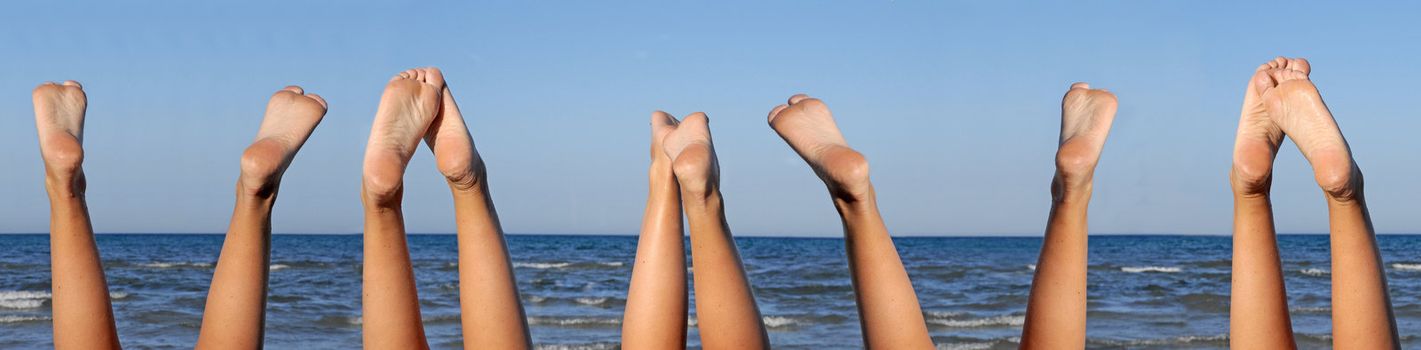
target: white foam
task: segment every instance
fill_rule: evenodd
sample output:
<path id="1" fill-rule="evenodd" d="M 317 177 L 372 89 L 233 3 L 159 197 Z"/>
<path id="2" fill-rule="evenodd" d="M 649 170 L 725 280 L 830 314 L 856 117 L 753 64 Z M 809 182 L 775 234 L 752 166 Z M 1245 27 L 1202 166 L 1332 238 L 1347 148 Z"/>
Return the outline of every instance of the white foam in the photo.
<path id="1" fill-rule="evenodd" d="M 1300 270 L 1300 273 L 1310 276 L 1325 276 L 1330 274 L 1330 271 L 1326 269 L 1312 268 Z"/>
<path id="2" fill-rule="evenodd" d="M 1330 313 L 1331 309 L 1328 307 L 1296 307 L 1294 308 L 1290 308 L 1290 312 L 1301 313 Z"/>
<path id="3" fill-rule="evenodd" d="M 1395 263 L 1391 265 L 1394 269 L 1398 270 L 1409 271 L 1421 271 L 1421 264 L 1413 264 Z"/>
<path id="4" fill-rule="evenodd" d="M 936 319 L 928 320 L 927 323 L 943 326 L 957 328 L 979 328 L 990 327 L 1013 326 L 1023 326 L 1025 317 L 1022 315 L 1002 315 L 992 317 L 968 319 Z"/>
<path id="5" fill-rule="evenodd" d="M 48 321 L 52 318 L 45 316 L 0 316 L 0 324 L 7 323 L 16 323 L 38 321 Z"/>
<path id="6" fill-rule="evenodd" d="M 512 265 L 515 267 L 539 269 L 554 269 L 565 268 L 571 265 L 571 263 L 564 262 L 556 263 L 532 263 L 516 262 Z"/>
<path id="7" fill-rule="evenodd" d="M 527 320 L 529 324 L 536 325 L 580 326 L 604 326 L 617 325 L 621 324 L 621 320 L 614 318 L 582 318 L 576 317 L 570 318 L 548 317 L 529 317 Z"/>
<path id="8" fill-rule="evenodd" d="M 936 347 L 939 350 L 978 350 L 991 349 L 995 343 L 985 342 L 974 342 L 972 343 L 955 343 L 951 344 L 945 343 L 937 344 Z"/>
<path id="9" fill-rule="evenodd" d="M 1121 271 L 1129 273 L 1144 273 L 1148 272 L 1169 273 L 1177 273 L 1182 271 L 1182 268 L 1176 267 L 1147 266 L 1146 266 L 1139 267 L 1122 267 Z"/>
<path id="10" fill-rule="evenodd" d="M 1037 265 L 1035 264 L 1028 264 L 1027 267 L 1029 270 L 1033 270 L 1033 271 L 1037 269 Z"/>
<path id="11" fill-rule="evenodd" d="M 183 262 L 151 262 L 147 263 L 141 263 L 137 265 L 144 267 L 164 269 L 170 268 L 187 267 L 195 267 L 204 268 L 211 267 L 212 263 Z"/>
<path id="12" fill-rule="evenodd" d="M 41 307 L 43 303 L 51 298 L 51 293 L 39 291 L 0 291 L 0 309 L 28 309 Z"/>
<path id="13" fill-rule="evenodd" d="M 535 296 L 537 295 L 528 297 L 529 301 L 533 303 L 540 303 L 548 299 L 544 296 Z"/>
<path id="14" fill-rule="evenodd" d="M 762 321 L 766 327 L 771 328 L 775 328 L 792 326 L 800 323 L 800 321 L 789 317 L 775 316 L 767 316 L 762 318 Z"/>
<path id="15" fill-rule="evenodd" d="M 600 262 L 599 264 L 606 266 L 615 267 L 617 267 L 624 266 L 625 262 Z"/>
<path id="16" fill-rule="evenodd" d="M 943 319 L 955 317 L 963 315 L 963 312 L 947 311 L 927 311 L 925 313 L 928 318 L 938 318 Z"/>
<path id="17" fill-rule="evenodd" d="M 580 297 L 582 298 L 576 298 L 575 301 L 580 304 L 587 305 L 599 305 L 604 303 L 608 301 L 608 298 L 604 297 L 600 298 Z"/>
<path id="18" fill-rule="evenodd" d="M 536 345 L 534 349 L 539 350 L 607 350 L 618 349 L 621 347 L 617 344 L 605 343 L 594 343 L 590 344 L 544 344 Z"/>
<path id="19" fill-rule="evenodd" d="M 275 271 L 283 269 L 289 268 L 290 266 L 282 264 L 273 264 L 269 266 L 269 271 Z"/>

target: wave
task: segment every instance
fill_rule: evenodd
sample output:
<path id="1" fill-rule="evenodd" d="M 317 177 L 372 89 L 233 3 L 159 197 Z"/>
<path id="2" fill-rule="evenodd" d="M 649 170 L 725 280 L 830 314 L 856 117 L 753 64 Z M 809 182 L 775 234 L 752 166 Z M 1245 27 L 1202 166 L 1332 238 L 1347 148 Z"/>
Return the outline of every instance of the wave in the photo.
<path id="1" fill-rule="evenodd" d="M 1289 312 L 1300 313 L 1305 313 L 1326 314 L 1331 312 L 1330 307 L 1293 307 L 1295 308 L 1290 308 Z"/>
<path id="2" fill-rule="evenodd" d="M 52 293 L 45 291 L 32 291 L 21 290 L 17 291 L 0 291 L 0 309 L 30 309 L 43 307 L 44 303 L 52 298 Z M 128 297 L 130 293 L 122 292 L 110 292 L 110 299 L 124 299 Z"/>
<path id="3" fill-rule="evenodd" d="M 1015 327 L 1024 325 L 1024 315 L 1001 315 L 988 317 L 959 319 L 955 318 L 947 318 L 931 319 L 927 320 L 927 324 L 955 328 L 977 328 L 1000 327 Z"/>
<path id="4" fill-rule="evenodd" d="M 601 306 L 606 305 L 611 298 L 605 297 L 580 297 L 573 300 L 578 304 L 594 306 Z"/>
<path id="5" fill-rule="evenodd" d="M 535 350 L 606 350 L 621 349 L 620 344 L 616 343 L 588 343 L 584 344 L 541 344 L 534 347 Z"/>
<path id="6" fill-rule="evenodd" d="M 0 324 L 13 323 L 19 323 L 38 322 L 49 321 L 52 319 L 47 316 L 0 316 Z"/>
<path id="7" fill-rule="evenodd" d="M 803 323 L 803 321 L 795 318 L 780 316 L 766 316 L 761 319 L 766 328 L 789 328 Z"/>
<path id="8" fill-rule="evenodd" d="M 1027 267 L 1029 270 L 1033 270 L 1034 272 L 1037 268 L 1037 265 L 1035 264 L 1028 264 Z"/>
<path id="9" fill-rule="evenodd" d="M 609 328 L 619 326 L 622 319 L 616 318 L 578 317 L 551 317 L 535 316 L 533 317 L 528 317 L 527 321 L 529 325 L 538 325 L 555 326 L 579 328 Z"/>
<path id="10" fill-rule="evenodd" d="M 1300 270 L 1300 273 L 1310 276 L 1325 276 L 1330 274 L 1330 271 L 1326 269 L 1312 268 Z"/>
<path id="11" fill-rule="evenodd" d="M 52 297 L 51 293 L 39 291 L 0 291 L 0 309 L 28 309 L 41 307 L 44 303 Z"/>
<path id="12" fill-rule="evenodd" d="M 1177 273 L 1182 271 L 1182 268 L 1178 267 L 1145 266 L 1139 267 L 1124 267 L 1120 268 L 1121 271 L 1129 273 L 1144 273 L 1148 272 L 1171 273 Z"/>
<path id="13" fill-rule="evenodd" d="M 1405 264 L 1407 263 L 1394 263 L 1390 265 L 1393 269 L 1405 271 L 1421 271 L 1421 263 Z"/>
<path id="14" fill-rule="evenodd" d="M 1228 339 L 1228 335 L 1216 335 L 1212 336 L 1184 336 L 1168 338 L 1148 339 L 1118 340 L 1111 340 L 1089 339 L 1087 342 L 1088 348 L 1093 346 L 1116 347 L 1158 347 L 1184 345 L 1213 344 L 1220 345 L 1227 345 Z"/>
<path id="15" fill-rule="evenodd" d="M 214 265 L 210 263 L 190 262 L 150 262 L 146 263 L 138 263 L 137 266 L 149 268 L 163 269 L 176 268 L 209 268 Z"/>
<path id="16" fill-rule="evenodd" d="M 289 265 L 279 264 L 273 264 L 269 266 L 269 271 L 275 271 L 283 269 L 290 268 L 290 266 Z"/>
<path id="17" fill-rule="evenodd" d="M 568 267 L 572 265 L 572 263 L 565 262 L 553 263 L 534 263 L 516 262 L 512 264 L 516 268 L 550 269 L 559 269 Z"/>

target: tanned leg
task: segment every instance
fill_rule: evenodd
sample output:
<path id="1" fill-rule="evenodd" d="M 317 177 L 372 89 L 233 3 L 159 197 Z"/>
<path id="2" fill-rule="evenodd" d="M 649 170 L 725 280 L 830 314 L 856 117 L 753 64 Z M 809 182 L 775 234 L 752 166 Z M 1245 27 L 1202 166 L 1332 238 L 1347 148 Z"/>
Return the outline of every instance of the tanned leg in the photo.
<path id="1" fill-rule="evenodd" d="M 679 187 L 672 172 L 671 161 L 663 149 L 662 141 L 677 125 L 677 120 L 669 114 L 657 111 L 651 117 L 651 165 L 649 171 L 649 193 L 629 289 L 622 329 L 622 347 L 628 350 L 685 348 L 687 327 L 686 320 L 688 310 L 683 225 Z"/>
<path id="2" fill-rule="evenodd" d="M 432 67 L 403 71 L 388 83 L 377 110 L 365 155 L 362 196 L 365 211 L 362 307 L 362 325 L 364 348 L 369 349 L 420 349 L 428 347 L 422 325 L 415 282 L 407 245 L 401 208 L 404 171 L 419 142 L 425 135 L 439 110 L 444 83 L 440 72 Z"/>
<path id="3" fill-rule="evenodd" d="M 1271 208 L 1270 191 L 1273 162 L 1284 136 L 1283 131 L 1273 122 L 1253 81 L 1267 78 L 1268 70 L 1291 66 L 1295 69 L 1308 70 L 1306 63 L 1279 58 L 1262 65 L 1257 69 L 1246 90 L 1238 128 L 1230 177 L 1234 201 L 1234 227 L 1230 313 L 1230 346 L 1236 349 L 1265 349 L 1296 348 L 1289 315 L 1284 281 Z"/>
<path id="4" fill-rule="evenodd" d="M 427 143 L 435 155 L 438 168 L 445 177 L 452 192 L 456 214 L 462 327 L 465 349 L 528 349 L 532 347 L 525 316 L 516 286 L 516 282 L 503 234 L 487 184 L 486 168 L 475 148 L 463 118 L 447 86 L 441 89 L 439 113 L 426 134 Z M 432 74 L 438 74 L 437 70 L 431 69 Z"/>
<path id="5" fill-rule="evenodd" d="M 263 122 L 255 140 L 243 153 L 234 212 L 210 287 L 200 335 L 196 347 L 200 349 L 258 349 L 262 347 L 270 250 L 271 216 L 282 176 L 296 154 L 326 113 L 326 102 L 316 94 L 305 94 L 300 87 L 290 86 L 276 92 L 270 99 Z"/>
<path id="6" fill-rule="evenodd" d="M 692 248 L 692 260 L 699 333 L 705 349 L 740 349 L 749 350 L 770 348 L 767 334 L 724 214 L 722 197 L 719 191 L 718 165 L 711 140 L 707 115 L 698 112 L 688 116 L 667 135 L 663 143 L 664 150 L 672 162 L 672 169 L 681 190 L 682 204 L 689 222 Z"/>
<path id="7" fill-rule="evenodd" d="M 1364 349 L 1398 349 L 1400 344 L 1387 289 L 1387 285 L 1380 255 L 1376 246 L 1374 232 L 1363 195 L 1363 177 L 1350 152 L 1350 148 L 1315 86 L 1309 79 L 1310 70 L 1307 61 L 1293 58 L 1290 65 L 1267 70 L 1267 76 L 1253 80 L 1270 117 L 1281 130 L 1292 139 L 1312 166 L 1316 180 L 1324 192 L 1328 204 L 1331 234 L 1332 274 L 1333 339 L 1335 346 Z"/>
<path id="8" fill-rule="evenodd" d="M 54 341 L 55 349 L 117 349 L 121 347 L 117 334 L 105 277 L 94 238 L 85 200 L 86 181 L 82 168 L 83 155 L 82 134 L 87 102 L 85 93 L 78 82 L 68 81 L 61 84 L 45 83 L 33 90 L 33 101 L 40 147 L 46 170 L 46 186 L 51 206 L 51 253 Z"/>
<path id="9" fill-rule="evenodd" d="M 1062 118 L 1058 152 L 1056 156 L 1056 173 L 1051 184 L 1052 202 L 1045 235 L 1028 303 L 1021 348 L 1026 349 L 1079 349 L 1085 347 L 1087 303 L 1087 243 L 1088 239 L 1087 210 L 1092 191 L 1093 175 L 1117 109 L 1117 98 L 1104 89 L 1091 89 L 1087 83 L 1074 83 L 1062 100 Z"/>
<path id="10" fill-rule="evenodd" d="M 822 101 L 801 94 L 791 97 L 788 104 L 775 107 L 768 116 L 769 125 L 805 160 L 826 185 L 842 220 L 849 263 L 857 298 L 865 347 L 871 349 L 934 349 L 922 312 L 912 285 L 878 209 L 866 159 L 858 152 L 849 147 L 839 130 L 830 111 Z"/>

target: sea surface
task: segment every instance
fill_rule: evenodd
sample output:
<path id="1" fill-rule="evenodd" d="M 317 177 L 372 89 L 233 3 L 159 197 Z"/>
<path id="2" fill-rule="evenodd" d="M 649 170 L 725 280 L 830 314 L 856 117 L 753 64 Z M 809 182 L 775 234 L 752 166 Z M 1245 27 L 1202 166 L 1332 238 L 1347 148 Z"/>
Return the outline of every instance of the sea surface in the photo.
<path id="1" fill-rule="evenodd" d="M 1092 236 L 1090 242 L 1088 348 L 1157 348 L 1222 349 L 1227 347 L 1231 239 L 1226 236 Z M 900 238 L 895 240 L 916 288 L 932 335 L 940 349 L 1015 349 L 1041 238 L 943 238 Z M 636 245 L 636 236 L 509 235 L 508 240 L 533 338 L 540 349 L 615 349 Z M 196 340 L 209 281 L 223 239 L 222 235 L 150 235 L 106 234 L 97 236 L 123 344 L 129 349 L 190 349 Z M 738 244 L 773 344 L 782 349 L 853 349 L 862 345 L 842 239 L 772 238 L 738 238 Z M 357 235 L 277 235 L 273 237 L 266 343 L 270 349 L 354 349 L 360 346 L 361 237 Z M 48 235 L 0 235 L 0 349 L 43 349 L 52 347 Z M 1321 235 L 1284 235 L 1280 239 L 1294 329 L 1303 348 L 1330 348 L 1328 239 Z M 458 348 L 460 343 L 454 235 L 411 235 L 409 239 L 429 341 L 435 348 Z M 1421 236 L 1379 235 L 1398 324 L 1406 348 L 1421 348 Z M 694 326 L 690 328 L 691 347 L 700 345 Z"/>

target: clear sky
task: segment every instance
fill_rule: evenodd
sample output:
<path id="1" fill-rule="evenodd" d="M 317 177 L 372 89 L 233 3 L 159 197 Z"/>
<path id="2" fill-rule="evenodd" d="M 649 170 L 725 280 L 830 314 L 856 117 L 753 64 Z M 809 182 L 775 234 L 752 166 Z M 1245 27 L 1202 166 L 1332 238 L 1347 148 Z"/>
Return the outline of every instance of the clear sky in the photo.
<path id="1" fill-rule="evenodd" d="M 1061 96 L 1073 80 L 1116 91 L 1122 104 L 1095 180 L 1090 227 L 1097 233 L 1229 234 L 1232 208 L 1227 177 L 1242 91 L 1255 66 L 1279 54 L 1311 59 L 1315 79 L 1348 138 L 1366 175 L 1367 197 L 1378 232 L 1421 232 L 1421 164 L 1416 81 L 1421 81 L 1421 27 L 1415 24 L 1419 3 L 1305 2 L 1258 4 L 1188 1 L 996 2 L 824 2 L 820 1 L 672 2 L 514 2 L 375 5 L 354 1 L 207 5 L 170 1 L 143 4 L 6 2 L 0 14 L 0 232 L 47 232 L 47 206 L 29 91 L 42 80 L 81 80 L 90 99 L 86 137 L 89 206 L 97 232 L 224 232 L 230 215 L 239 155 L 255 134 L 269 93 L 291 83 L 326 97 L 331 110 L 285 176 L 274 219 L 275 231 L 286 233 L 352 233 L 361 231 L 359 185 L 364 144 L 383 83 L 407 67 L 431 65 L 443 68 L 490 169 L 490 183 L 504 228 L 511 233 L 636 233 L 645 202 L 648 114 L 658 108 L 680 115 L 701 110 L 711 115 L 731 227 L 737 234 L 835 236 L 841 228 L 823 187 L 797 156 L 764 124 L 767 111 L 793 93 L 807 92 L 828 101 L 849 141 L 870 158 L 883 214 L 895 235 L 1041 234 L 1047 212 Z M 1326 232 L 1325 204 L 1306 164 L 1289 143 L 1277 162 L 1274 202 L 1280 232 Z M 453 232 L 452 203 L 427 151 L 421 150 L 409 168 L 404 208 L 410 232 Z"/>

